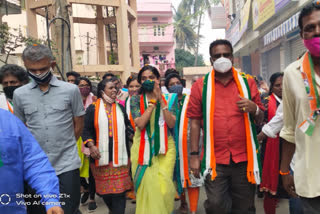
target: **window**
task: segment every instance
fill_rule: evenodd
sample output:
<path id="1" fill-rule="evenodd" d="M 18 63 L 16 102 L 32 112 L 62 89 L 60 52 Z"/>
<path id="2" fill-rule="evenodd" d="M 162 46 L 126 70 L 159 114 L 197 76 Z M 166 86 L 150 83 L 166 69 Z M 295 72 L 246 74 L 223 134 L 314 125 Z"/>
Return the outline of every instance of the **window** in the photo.
<path id="1" fill-rule="evenodd" d="M 165 27 L 161 25 L 154 25 L 153 28 L 154 32 L 154 36 L 165 36 Z"/>

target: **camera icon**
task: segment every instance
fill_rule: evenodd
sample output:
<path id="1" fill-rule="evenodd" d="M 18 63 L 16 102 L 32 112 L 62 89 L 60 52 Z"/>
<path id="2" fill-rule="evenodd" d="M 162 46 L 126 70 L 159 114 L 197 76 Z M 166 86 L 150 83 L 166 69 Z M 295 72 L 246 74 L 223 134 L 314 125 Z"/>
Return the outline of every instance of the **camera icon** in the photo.
<path id="1" fill-rule="evenodd" d="M 0 204 L 3 205 L 8 205 L 11 201 L 11 197 L 7 194 L 2 194 L 0 197 Z"/>

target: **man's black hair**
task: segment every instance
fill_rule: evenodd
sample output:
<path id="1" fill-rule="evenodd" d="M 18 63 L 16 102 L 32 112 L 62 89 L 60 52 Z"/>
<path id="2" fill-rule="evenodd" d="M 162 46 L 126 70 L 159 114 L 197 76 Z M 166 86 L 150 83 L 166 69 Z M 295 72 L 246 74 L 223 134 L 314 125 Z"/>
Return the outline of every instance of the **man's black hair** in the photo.
<path id="1" fill-rule="evenodd" d="M 303 26 L 302 19 L 307 16 L 308 16 L 315 10 L 320 10 L 320 5 L 319 1 L 315 0 L 311 3 L 309 3 L 301 10 L 298 21 L 299 27 L 301 31 L 303 30 Z"/>
<path id="2" fill-rule="evenodd" d="M 4 77 L 11 75 L 15 77 L 23 84 L 27 84 L 30 80 L 28 75 L 25 69 L 17 65 L 12 64 L 8 64 L 3 66 L 2 66 L 0 70 L 0 85 L 2 82 Z"/>
<path id="3" fill-rule="evenodd" d="M 218 39 L 220 40 L 216 40 L 211 43 L 209 49 L 209 54 L 211 57 L 211 51 L 213 47 L 220 45 L 225 45 L 229 47 L 231 51 L 231 54 L 233 54 L 233 48 L 231 43 L 227 40 L 223 39 Z"/>
<path id="4" fill-rule="evenodd" d="M 72 76 L 73 76 L 77 79 L 81 76 L 78 72 L 72 71 L 68 72 L 66 74 L 67 77 Z"/>
<path id="5" fill-rule="evenodd" d="M 116 76 L 112 73 L 108 72 L 109 73 L 104 74 L 102 79 L 104 79 L 108 77 L 114 77 Z"/>

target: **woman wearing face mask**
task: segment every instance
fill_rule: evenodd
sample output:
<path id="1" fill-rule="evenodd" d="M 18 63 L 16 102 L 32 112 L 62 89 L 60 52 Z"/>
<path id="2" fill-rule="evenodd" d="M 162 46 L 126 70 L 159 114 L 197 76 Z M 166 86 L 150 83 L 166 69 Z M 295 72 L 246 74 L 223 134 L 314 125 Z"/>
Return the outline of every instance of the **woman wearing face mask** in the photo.
<path id="1" fill-rule="evenodd" d="M 277 134 L 276 138 L 268 138 L 262 131 L 258 136 L 258 140 L 263 143 L 262 147 L 263 161 L 262 177 L 260 187 L 260 191 L 265 191 L 264 204 L 264 209 L 266 214 L 276 214 L 276 206 L 279 198 L 287 198 L 288 196 L 283 187 L 279 174 L 280 166 L 279 166 L 281 154 L 280 150 L 281 146 L 281 142 L 279 137 Z M 268 120 L 265 122 L 269 122 L 275 115 L 278 107 L 282 101 L 282 89 L 283 73 L 278 72 L 273 74 L 270 78 L 270 88 L 268 106 L 265 117 Z"/>
<path id="2" fill-rule="evenodd" d="M 190 210 L 192 214 L 196 213 L 199 196 L 200 186 L 202 186 L 203 180 L 195 178 L 190 172 L 188 160 L 189 160 L 190 146 L 190 124 L 189 120 L 186 116 L 186 111 L 188 104 L 189 99 L 189 95 L 183 94 L 183 88 L 182 81 L 179 75 L 174 72 L 166 77 L 165 85 L 167 89 L 170 93 L 175 93 L 178 95 L 177 114 L 178 121 L 176 122 L 175 129 L 175 138 L 177 154 L 176 161 L 176 169 L 178 192 L 182 194 L 180 198 L 181 200 L 180 213 L 188 213 L 188 206 L 186 201 L 184 189 L 188 189 L 188 194 L 190 206 Z"/>
<path id="3" fill-rule="evenodd" d="M 79 77 L 75 82 L 76 85 L 78 85 L 82 98 L 85 109 L 87 109 L 91 104 L 97 100 L 97 99 L 92 92 L 92 84 L 90 80 L 88 78 L 84 77 Z"/>
<path id="4" fill-rule="evenodd" d="M 0 84 L 2 84 L 4 93 L 5 95 L 0 94 L 0 108 L 7 110 L 9 110 L 12 114 L 13 112 L 13 108 L 12 101 L 15 88 L 16 89 L 28 83 L 29 82 L 29 78 L 27 72 L 22 67 L 15 65 L 11 64 L 7 64 L 7 65 L 2 66 L 0 70 Z"/>
<path id="5" fill-rule="evenodd" d="M 127 136 L 132 135 L 129 130 L 132 130 L 130 123 L 123 107 L 116 102 L 117 90 L 115 84 L 109 79 L 105 79 L 98 84 L 98 100 L 87 108 L 85 119 L 85 125 L 83 135 L 83 139 L 87 147 L 90 149 L 91 161 L 90 167 L 96 183 L 96 193 L 101 196 L 111 213 L 120 214 L 125 214 L 126 199 L 125 194 L 131 187 L 131 180 L 129 174 L 129 140 Z"/>
<path id="6" fill-rule="evenodd" d="M 175 163 L 176 153 L 174 140 L 169 130 L 174 128 L 176 119 L 174 115 L 176 98 L 176 94 L 169 94 L 163 95 L 160 88 L 160 75 L 157 69 L 151 66 L 145 66 L 139 72 L 137 81 L 141 84 L 140 95 L 131 97 L 130 105 L 132 116 L 136 126 L 136 129 L 131 150 L 131 158 L 132 168 L 135 190 L 137 194 L 137 198 L 136 213 L 143 214 L 171 214 L 173 210 L 174 206 L 175 187 L 173 183 L 173 172 Z"/>

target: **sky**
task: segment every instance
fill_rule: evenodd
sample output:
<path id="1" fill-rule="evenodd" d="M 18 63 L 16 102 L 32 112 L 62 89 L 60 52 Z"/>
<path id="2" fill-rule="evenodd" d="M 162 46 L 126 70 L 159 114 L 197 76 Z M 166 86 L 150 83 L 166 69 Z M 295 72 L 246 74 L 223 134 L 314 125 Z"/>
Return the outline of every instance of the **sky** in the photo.
<path id="1" fill-rule="evenodd" d="M 200 33 L 203 37 L 200 41 L 199 53 L 203 55 L 204 57 L 205 63 L 208 65 L 210 65 L 209 47 L 210 43 L 215 40 L 217 39 L 221 39 L 225 38 L 225 30 L 223 29 L 212 29 L 211 26 L 211 22 L 208 13 L 206 13 L 204 18 L 203 23 L 201 27 Z M 172 5 L 177 9 L 178 6 L 181 1 L 182 0 L 172 0 Z"/>

